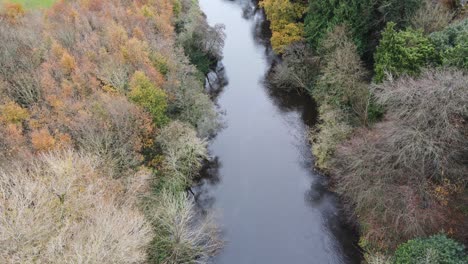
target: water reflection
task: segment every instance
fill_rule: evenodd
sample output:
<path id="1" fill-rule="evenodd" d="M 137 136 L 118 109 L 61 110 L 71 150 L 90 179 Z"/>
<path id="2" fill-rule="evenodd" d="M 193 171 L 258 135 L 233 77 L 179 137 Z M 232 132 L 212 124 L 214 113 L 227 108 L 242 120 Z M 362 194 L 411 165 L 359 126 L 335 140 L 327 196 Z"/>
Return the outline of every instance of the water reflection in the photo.
<path id="1" fill-rule="evenodd" d="M 327 190 L 328 180 L 313 170 L 312 157 L 306 134 L 308 129 L 317 122 L 316 106 L 309 96 L 295 93 L 286 93 L 272 87 L 268 82 L 272 67 L 279 59 L 272 54 L 269 42 L 270 33 L 262 11 L 251 1 L 199 0 L 210 24 L 225 23 L 227 36 L 221 77 L 218 83 L 207 88 L 225 113 L 226 127 L 210 142 L 210 150 L 213 157 L 204 167 L 194 191 L 201 210 L 219 210 L 222 218 L 220 222 L 225 231 L 226 247 L 213 262 L 234 264 L 257 263 L 360 263 L 360 254 L 356 244 L 357 235 L 346 224 L 339 208 L 339 201 L 333 193 Z"/>

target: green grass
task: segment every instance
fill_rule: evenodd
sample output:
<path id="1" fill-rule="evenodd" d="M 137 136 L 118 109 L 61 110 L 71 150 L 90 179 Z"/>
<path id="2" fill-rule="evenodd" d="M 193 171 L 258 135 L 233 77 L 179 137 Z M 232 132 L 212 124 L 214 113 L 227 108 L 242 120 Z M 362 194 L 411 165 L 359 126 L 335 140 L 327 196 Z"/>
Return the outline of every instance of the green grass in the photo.
<path id="1" fill-rule="evenodd" d="M 0 0 L 0 4 L 2 4 L 2 5 L 7 2 L 15 3 L 19 3 L 23 5 L 26 9 L 47 8 L 51 6 L 57 0 Z"/>

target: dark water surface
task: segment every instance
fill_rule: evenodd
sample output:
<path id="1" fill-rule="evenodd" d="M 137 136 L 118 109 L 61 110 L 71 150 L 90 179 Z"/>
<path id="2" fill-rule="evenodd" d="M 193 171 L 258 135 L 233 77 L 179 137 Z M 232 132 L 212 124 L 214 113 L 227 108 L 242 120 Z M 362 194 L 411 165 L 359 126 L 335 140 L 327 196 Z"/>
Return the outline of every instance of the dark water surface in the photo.
<path id="1" fill-rule="evenodd" d="M 326 189 L 326 178 L 313 171 L 312 158 L 306 136 L 307 126 L 315 122 L 314 104 L 307 96 L 281 95 L 272 92 L 264 83 L 274 57 L 269 52 L 269 45 L 263 33 L 265 28 L 263 16 L 249 0 L 200 0 L 200 4 L 210 24 L 223 23 L 226 27 L 226 39 L 223 63 L 228 83 L 216 100 L 225 114 L 226 127 L 210 143 L 211 154 L 216 157 L 205 172 L 206 178 L 195 190 L 201 205 L 218 211 L 226 245 L 222 252 L 214 259 L 214 263 L 247 264 L 358 263 L 360 258 L 359 251 L 355 244 L 356 235 L 343 224 L 338 208 L 339 200 Z"/>

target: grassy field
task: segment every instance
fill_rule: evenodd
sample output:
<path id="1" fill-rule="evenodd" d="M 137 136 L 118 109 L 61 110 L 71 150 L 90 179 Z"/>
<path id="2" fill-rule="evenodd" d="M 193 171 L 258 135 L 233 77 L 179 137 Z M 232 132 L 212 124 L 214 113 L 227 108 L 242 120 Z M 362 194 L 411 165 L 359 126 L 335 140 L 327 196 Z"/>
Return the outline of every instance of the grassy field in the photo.
<path id="1" fill-rule="evenodd" d="M 46 8 L 51 6 L 56 0 L 0 0 L 0 4 L 6 3 L 7 2 L 18 3 L 22 4 L 25 8 L 29 9 L 40 8 Z"/>

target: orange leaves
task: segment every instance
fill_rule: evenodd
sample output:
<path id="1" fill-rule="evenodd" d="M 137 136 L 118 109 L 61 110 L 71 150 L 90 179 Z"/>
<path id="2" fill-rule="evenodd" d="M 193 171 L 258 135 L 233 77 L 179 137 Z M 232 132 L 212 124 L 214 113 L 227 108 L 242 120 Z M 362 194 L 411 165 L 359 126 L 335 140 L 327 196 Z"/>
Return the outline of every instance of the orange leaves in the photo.
<path id="1" fill-rule="evenodd" d="M 55 136 L 51 134 L 47 128 L 41 128 L 43 129 L 34 130 L 31 134 L 31 142 L 35 151 L 38 152 L 44 152 L 52 150 L 61 149 L 66 149 L 72 147 L 73 142 L 71 136 L 68 134 L 55 131 Z"/>
<path id="2" fill-rule="evenodd" d="M 60 63 L 63 69 L 64 73 L 69 74 L 73 73 L 72 72 L 76 67 L 76 62 L 73 56 L 72 57 L 69 53 L 65 51 L 62 56 Z"/>
<path id="3" fill-rule="evenodd" d="M 50 134 L 48 129 L 42 128 L 44 129 L 37 130 L 32 132 L 31 135 L 31 142 L 35 150 L 39 152 L 51 150 L 53 149 L 56 143 L 56 141 L 52 135 Z"/>
<path id="4" fill-rule="evenodd" d="M 160 93 L 161 104 L 151 105 L 145 104 L 146 108 L 157 109 L 152 117 L 134 102 L 130 103 L 126 97 L 130 89 L 131 76 L 136 70 L 145 75 L 148 82 L 157 87 L 164 87 L 165 76 L 171 70 L 170 65 L 177 64 L 173 56 L 175 39 L 173 27 L 174 1 L 180 5 L 177 0 L 108 1 L 100 0 L 78 0 L 71 4 L 67 1 L 60 1 L 48 10 L 36 34 L 43 45 L 37 47 L 38 59 L 37 72 L 38 100 L 26 110 L 10 99 L 2 100 L 0 107 L 0 121 L 4 125 L 0 134 L 13 142 L 22 137 L 30 152 L 41 152 L 64 147 L 80 145 L 77 136 L 84 132 L 77 131 L 77 123 L 81 122 L 79 112 L 89 112 L 92 103 L 106 105 L 108 113 L 102 119 L 102 124 L 97 126 L 96 133 L 103 133 L 104 125 L 135 127 L 135 131 L 127 127 L 123 129 L 135 134 L 133 139 L 122 139 L 122 144 L 126 143 L 133 146 L 127 148 L 138 154 L 142 148 L 150 148 L 154 143 L 154 118 L 160 122 L 166 107 L 165 91 L 156 88 L 148 91 Z M 20 5 L 9 4 L 2 15 L 17 19 L 27 15 Z M 32 20 L 22 19 L 26 22 L 17 26 L 18 33 L 29 33 L 25 28 L 33 29 Z M 125 106 L 133 112 L 126 116 L 118 111 L 125 111 Z M 85 129 L 89 122 L 83 122 L 81 129 Z M 103 90 L 109 98 L 104 99 Z M 23 130 L 22 122 L 27 129 Z"/>
<path id="5" fill-rule="evenodd" d="M 5 15 L 10 22 L 14 22 L 20 18 L 24 16 L 25 12 L 24 8 L 21 4 L 17 3 L 5 3 L 3 8 L 2 15 Z"/>

